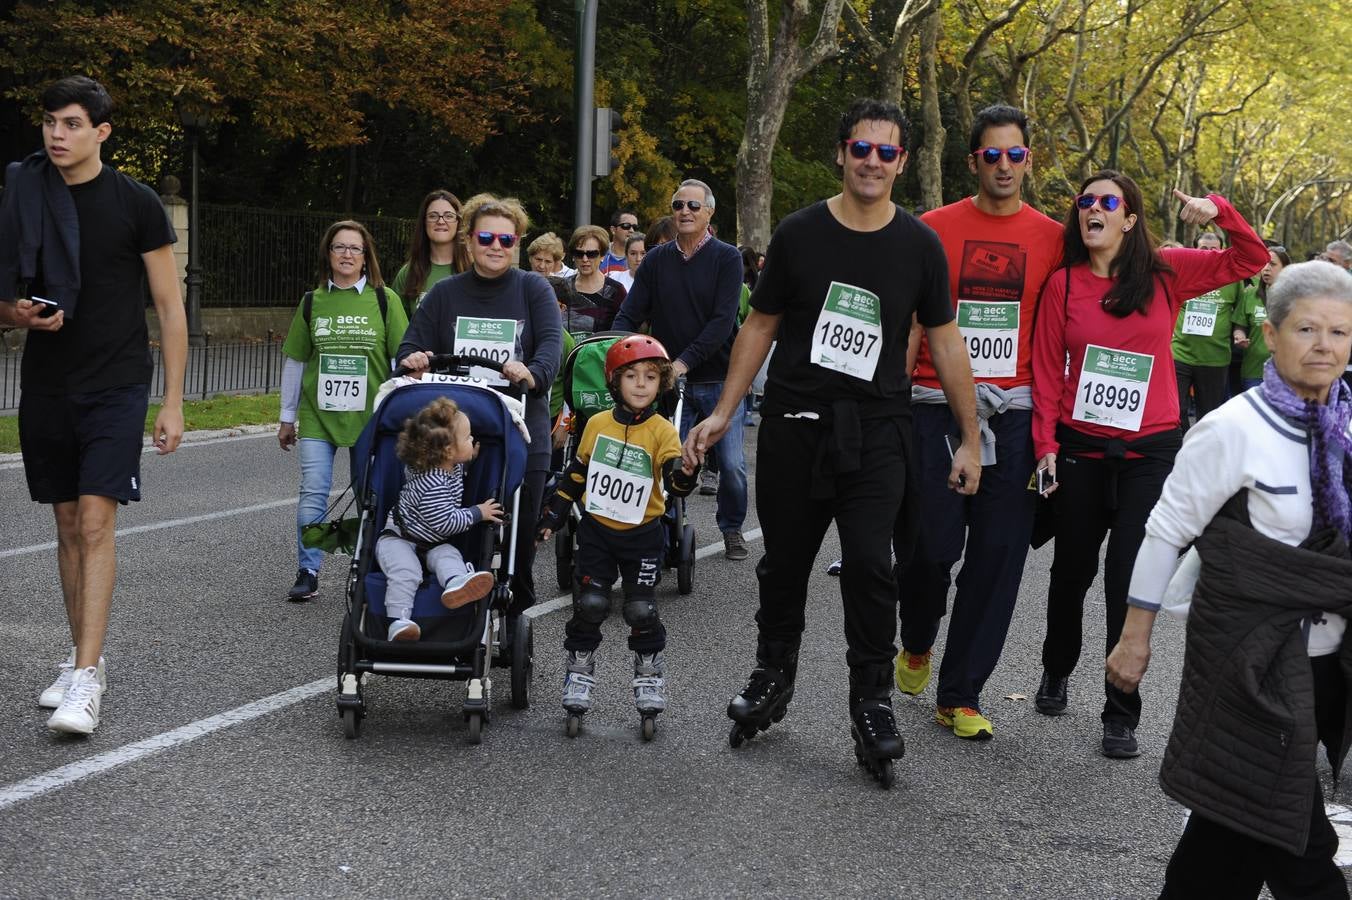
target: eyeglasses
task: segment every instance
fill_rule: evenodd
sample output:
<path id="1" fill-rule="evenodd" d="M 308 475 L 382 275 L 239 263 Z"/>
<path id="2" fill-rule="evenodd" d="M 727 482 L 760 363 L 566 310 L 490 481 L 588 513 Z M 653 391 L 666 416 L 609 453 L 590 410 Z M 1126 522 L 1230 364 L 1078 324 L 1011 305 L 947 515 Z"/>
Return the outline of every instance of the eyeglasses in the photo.
<path id="1" fill-rule="evenodd" d="M 998 164 L 1002 156 L 1007 156 L 1011 164 L 1016 165 L 1024 162 L 1030 152 L 1027 147 L 1015 146 L 1003 149 L 995 147 L 984 147 L 974 151 L 973 155 L 978 156 L 985 164 L 994 166 Z"/>
<path id="2" fill-rule="evenodd" d="M 1098 195 L 1090 193 L 1083 193 L 1075 198 L 1076 206 L 1082 210 L 1091 210 L 1097 201 L 1105 212 L 1114 212 L 1125 202 L 1123 198 L 1116 195 L 1106 194 Z"/>
<path id="3" fill-rule="evenodd" d="M 700 211 L 706 204 L 700 201 L 694 200 L 687 201 L 681 200 L 673 200 L 671 203 L 672 210 L 678 212 L 687 208 L 693 213 Z"/>
<path id="4" fill-rule="evenodd" d="M 339 256 L 351 254 L 354 255 L 364 255 L 364 247 L 360 245 L 353 245 L 337 243 L 332 243 L 329 248 L 332 253 Z"/>
<path id="5" fill-rule="evenodd" d="M 459 219 L 459 214 L 453 211 L 445 212 L 428 212 L 425 218 L 428 223 L 453 222 Z"/>
<path id="6" fill-rule="evenodd" d="M 637 223 L 632 223 L 622 222 L 618 223 L 616 227 L 626 231 L 631 231 L 637 228 Z"/>
<path id="7" fill-rule="evenodd" d="M 848 149 L 850 155 L 859 160 L 867 159 L 872 151 L 876 149 L 880 161 L 884 163 L 890 163 L 896 160 L 902 153 L 902 148 L 896 145 L 876 143 L 865 140 L 855 140 L 842 142 Z"/>
<path id="8" fill-rule="evenodd" d="M 576 257 L 588 259 L 593 259 L 597 258 L 601 255 L 601 251 L 595 249 L 587 250 L 575 249 L 572 251 Z"/>
<path id="9" fill-rule="evenodd" d="M 476 233 L 475 237 L 479 245 L 486 248 L 491 246 L 496 238 L 503 250 L 507 250 L 511 249 L 517 241 L 517 235 L 508 233 L 495 233 L 487 231 L 481 231 Z"/>

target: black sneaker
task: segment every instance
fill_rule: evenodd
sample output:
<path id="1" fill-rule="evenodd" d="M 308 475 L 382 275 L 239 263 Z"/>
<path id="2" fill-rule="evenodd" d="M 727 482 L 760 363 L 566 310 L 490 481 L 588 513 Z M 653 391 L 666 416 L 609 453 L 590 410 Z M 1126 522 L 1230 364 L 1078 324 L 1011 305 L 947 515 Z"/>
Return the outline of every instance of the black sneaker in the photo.
<path id="1" fill-rule="evenodd" d="M 1058 716 L 1065 713 L 1068 702 L 1067 688 L 1068 684 L 1068 677 L 1052 677 L 1044 670 L 1035 699 L 1035 706 L 1038 712 L 1050 716 Z"/>
<path id="2" fill-rule="evenodd" d="M 318 593 L 317 573 L 302 568 L 298 570 L 295 583 L 288 592 L 287 599 L 293 602 L 303 602 L 314 598 Z"/>
<path id="3" fill-rule="evenodd" d="M 1105 757 L 1123 759 L 1137 757 L 1140 753 L 1137 740 L 1131 727 L 1124 722 L 1115 720 L 1104 722 L 1103 727 L 1102 752 Z"/>

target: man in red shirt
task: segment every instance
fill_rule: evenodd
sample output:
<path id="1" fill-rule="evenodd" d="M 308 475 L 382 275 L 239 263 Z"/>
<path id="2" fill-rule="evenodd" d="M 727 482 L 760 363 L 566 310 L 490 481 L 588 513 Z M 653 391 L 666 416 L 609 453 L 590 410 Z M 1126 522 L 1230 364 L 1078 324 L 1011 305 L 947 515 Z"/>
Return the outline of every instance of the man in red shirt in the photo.
<path id="1" fill-rule="evenodd" d="M 896 662 L 896 682 L 900 691 L 918 695 L 930 681 L 932 647 L 945 611 L 953 565 L 963 558 L 938 683 L 936 720 L 964 739 L 990 739 L 994 726 L 980 711 L 980 693 L 1001 654 L 1017 596 L 1032 529 L 1036 496 L 1027 486 L 1036 465 L 1031 438 L 1032 404 L 1031 344 L 1034 315 L 1043 283 L 1060 262 L 1063 226 L 1022 202 L 1020 186 L 1032 163 L 1026 115 L 1015 107 L 993 105 L 977 113 L 970 135 L 968 168 L 978 179 L 978 193 L 925 214 L 921 219 L 938 233 L 948 257 L 951 295 L 973 372 L 982 427 L 983 472 L 978 493 L 967 497 L 946 489 L 957 425 L 942 392 L 923 336 L 913 333 L 912 346 L 918 348 L 913 380 L 915 462 L 923 523 L 913 556 L 898 573 L 902 650 Z"/>

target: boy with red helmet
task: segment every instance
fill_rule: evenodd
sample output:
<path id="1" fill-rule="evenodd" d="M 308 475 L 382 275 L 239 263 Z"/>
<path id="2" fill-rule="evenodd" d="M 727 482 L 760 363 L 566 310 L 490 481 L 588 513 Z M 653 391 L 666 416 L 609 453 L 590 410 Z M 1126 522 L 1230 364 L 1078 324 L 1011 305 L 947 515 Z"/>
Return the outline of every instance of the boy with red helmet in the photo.
<path id="1" fill-rule="evenodd" d="M 625 598 L 623 617 L 631 629 L 629 644 L 636 662 L 633 683 L 636 706 L 645 722 L 644 737 L 652 736 L 650 721 L 665 708 L 663 666 L 666 632 L 656 608 L 655 595 L 665 543 L 662 520 L 667 495 L 686 496 L 697 486 L 698 468 L 682 463 L 678 429 L 653 408 L 659 394 L 674 386 L 675 372 L 663 344 L 646 335 L 632 335 L 615 342 L 605 359 L 606 382 L 617 405 L 588 419 L 575 456 L 558 481 L 557 493 L 547 501 L 538 526 L 540 540 L 545 540 L 563 524 L 573 503 L 581 503 L 583 513 L 578 528 L 573 615 L 566 627 L 565 649 L 568 655 L 562 702 L 568 713 L 568 735 L 575 736 L 582 716 L 590 708 L 594 677 L 594 655 L 601 641 L 600 627 L 610 610 L 610 591 L 617 578 L 622 578 Z"/>

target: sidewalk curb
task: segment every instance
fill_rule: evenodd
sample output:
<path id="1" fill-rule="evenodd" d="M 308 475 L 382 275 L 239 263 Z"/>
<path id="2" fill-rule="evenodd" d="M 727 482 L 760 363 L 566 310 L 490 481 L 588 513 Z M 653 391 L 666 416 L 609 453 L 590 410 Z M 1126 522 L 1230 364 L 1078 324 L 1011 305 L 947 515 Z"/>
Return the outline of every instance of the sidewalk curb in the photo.
<path id="1" fill-rule="evenodd" d="M 265 424 L 263 425 L 245 425 L 224 429 L 190 431 L 184 434 L 181 445 L 232 437 L 248 436 L 275 432 L 277 424 Z M 22 453 L 0 454 L 0 465 L 22 462 Z M 153 447 L 152 439 L 148 436 L 144 440 L 144 448 L 149 449 Z"/>

